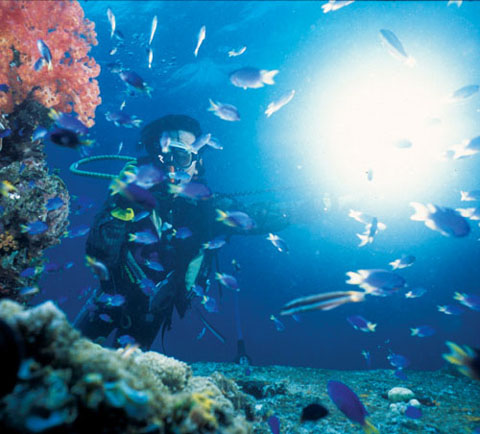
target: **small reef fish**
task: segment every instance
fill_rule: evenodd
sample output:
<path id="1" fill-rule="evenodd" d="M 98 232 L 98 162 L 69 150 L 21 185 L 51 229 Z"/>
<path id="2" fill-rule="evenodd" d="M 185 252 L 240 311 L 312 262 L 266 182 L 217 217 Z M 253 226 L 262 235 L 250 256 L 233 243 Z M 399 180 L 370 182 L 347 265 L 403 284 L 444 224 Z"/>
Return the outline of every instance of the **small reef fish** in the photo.
<path id="1" fill-rule="evenodd" d="M 201 340 L 205 334 L 206 330 L 206 327 L 203 327 L 201 331 L 199 333 L 196 338 L 197 340 Z"/>
<path id="2" fill-rule="evenodd" d="M 227 211 L 225 212 L 217 208 L 217 216 L 216 220 L 225 224 L 230 227 L 239 228 L 243 230 L 250 230 L 254 228 L 256 224 L 252 218 L 245 213 L 240 211 Z"/>
<path id="3" fill-rule="evenodd" d="M 289 103 L 293 98 L 295 94 L 295 90 L 291 90 L 291 91 L 287 93 L 282 96 L 277 100 L 270 103 L 265 111 L 265 114 L 267 118 L 269 117 L 276 112 Z"/>
<path id="4" fill-rule="evenodd" d="M 467 85 L 460 88 L 455 91 L 449 96 L 447 101 L 451 103 L 455 103 L 462 102 L 474 96 L 480 90 L 480 86 L 478 85 Z"/>
<path id="5" fill-rule="evenodd" d="M 53 143 L 60 146 L 72 149 L 77 149 L 84 146 L 90 147 L 94 142 L 91 140 L 83 139 L 79 134 L 72 130 L 64 128 L 57 127 L 48 133 L 48 139 Z"/>
<path id="6" fill-rule="evenodd" d="M 328 3 L 324 4 L 321 6 L 324 13 L 327 13 L 331 11 L 335 11 L 340 9 L 353 3 L 355 1 L 353 0 L 329 0 Z"/>
<path id="7" fill-rule="evenodd" d="M 405 294 L 405 297 L 408 298 L 417 298 L 423 296 L 427 291 L 425 288 L 421 287 L 417 287 L 413 288 Z"/>
<path id="8" fill-rule="evenodd" d="M 462 347 L 452 342 L 447 341 L 446 344 L 451 353 L 441 355 L 443 358 L 450 363 L 456 366 L 461 373 L 475 380 L 480 380 L 480 351 L 469 347 L 465 345 Z"/>
<path id="9" fill-rule="evenodd" d="M 195 141 L 191 146 L 191 149 L 192 153 L 196 154 L 206 145 L 210 142 L 211 138 L 211 133 L 206 133 L 208 134 L 203 134 L 198 138 Z"/>
<path id="10" fill-rule="evenodd" d="M 451 159 L 455 160 L 470 157 L 480 152 L 480 136 L 477 136 L 471 139 L 465 139 L 459 144 L 454 145 L 451 149 L 447 150 L 443 155 L 444 158 L 451 160 Z"/>
<path id="11" fill-rule="evenodd" d="M 129 221 L 134 219 L 135 215 L 135 214 L 132 208 L 127 208 L 125 209 L 117 207 L 118 208 L 113 209 L 110 214 L 115 218 L 124 221 Z"/>
<path id="12" fill-rule="evenodd" d="M 159 241 L 158 237 L 151 232 L 149 231 L 142 231 L 144 232 L 129 233 L 128 235 L 130 243 L 131 242 L 148 245 L 151 244 L 155 243 Z"/>
<path id="13" fill-rule="evenodd" d="M 107 12 L 106 10 L 108 20 L 110 24 L 111 28 L 111 30 L 110 37 L 113 38 L 116 28 L 116 21 L 115 16 L 113 12 L 110 8 L 107 8 Z"/>
<path id="14" fill-rule="evenodd" d="M 10 194 L 15 192 L 17 191 L 16 187 L 9 181 L 7 180 L 3 180 L 1 181 L 0 182 L 0 194 L 5 197 L 9 197 Z"/>
<path id="15" fill-rule="evenodd" d="M 213 250 L 218 249 L 222 247 L 226 244 L 226 241 L 224 237 L 219 236 L 203 244 L 202 248 L 209 250 Z"/>
<path id="16" fill-rule="evenodd" d="M 114 307 L 118 307 L 122 306 L 125 302 L 126 301 L 124 296 L 120 294 L 116 294 L 112 295 L 107 293 L 102 293 L 98 298 L 99 303 Z"/>
<path id="17" fill-rule="evenodd" d="M 154 54 L 152 49 L 150 47 L 148 50 L 148 68 L 151 69 L 153 61 L 153 56 Z"/>
<path id="18" fill-rule="evenodd" d="M 410 361 L 404 356 L 400 354 L 396 354 L 392 352 L 391 351 L 387 357 L 388 362 L 389 361 L 390 365 L 398 369 L 404 369 L 410 365 Z"/>
<path id="19" fill-rule="evenodd" d="M 44 268 L 43 266 L 38 266 L 34 267 L 29 267 L 23 270 L 20 274 L 20 276 L 26 278 L 33 277 L 43 272 Z"/>
<path id="20" fill-rule="evenodd" d="M 209 99 L 210 107 L 206 110 L 213 112 L 215 116 L 216 116 L 223 120 L 230 121 L 240 121 L 240 116 L 237 108 L 231 104 L 227 104 L 219 102 L 215 102 L 211 99 Z"/>
<path id="21" fill-rule="evenodd" d="M 392 30 L 385 29 L 380 29 L 380 34 L 381 40 L 384 45 L 392 56 L 401 61 L 407 66 L 412 67 L 416 64 L 415 59 L 408 55 L 403 45 L 399 39 Z"/>
<path id="22" fill-rule="evenodd" d="M 173 236 L 174 234 L 175 238 L 183 240 L 184 239 L 186 239 L 192 236 L 192 234 L 191 230 L 187 227 L 182 227 L 178 229 L 175 229 L 173 232 Z"/>
<path id="23" fill-rule="evenodd" d="M 204 24 L 200 29 L 197 37 L 197 41 L 196 46 L 194 52 L 194 56 L 197 57 L 200 47 L 205 39 L 206 35 L 206 27 Z"/>
<path id="24" fill-rule="evenodd" d="M 415 336 L 420 337 L 420 338 L 433 336 L 436 332 L 435 329 L 430 326 L 426 325 L 422 326 L 420 326 L 413 328 L 409 329 L 411 330 L 411 336 Z"/>
<path id="25" fill-rule="evenodd" d="M 135 340 L 132 336 L 128 335 L 121 335 L 123 336 L 119 336 L 117 339 L 118 344 L 122 346 L 131 345 L 135 344 L 136 341 Z"/>
<path id="26" fill-rule="evenodd" d="M 330 380 L 327 384 L 328 395 L 332 401 L 343 414 L 351 421 L 360 424 L 367 434 L 378 434 L 379 432 L 372 424 L 367 417 L 369 414 L 358 397 L 347 385 L 338 381 Z"/>
<path id="27" fill-rule="evenodd" d="M 111 191 L 111 195 L 114 195 L 118 193 L 129 200 L 138 204 L 149 210 L 155 209 L 157 203 L 155 197 L 146 189 L 134 183 L 128 183 L 124 182 L 117 178 L 115 178 L 112 182 L 109 187 Z"/>
<path id="28" fill-rule="evenodd" d="M 461 191 L 461 201 L 480 201 L 480 190 L 474 190 L 472 191 Z"/>
<path id="29" fill-rule="evenodd" d="M 375 217 L 362 212 L 351 209 L 350 208 L 348 216 L 361 223 L 365 225 L 369 225 Z M 377 219 L 377 226 L 378 230 L 385 230 L 387 227 L 384 223 L 380 222 Z"/>
<path id="30" fill-rule="evenodd" d="M 437 305 L 437 307 L 438 311 L 446 314 L 447 315 L 453 315 L 457 316 L 460 315 L 465 312 L 465 310 L 459 306 L 455 305 Z"/>
<path id="31" fill-rule="evenodd" d="M 467 218 L 471 220 L 476 221 L 480 220 L 480 207 L 476 208 L 473 207 L 469 208 L 457 208 L 456 211 L 463 217 Z"/>
<path id="32" fill-rule="evenodd" d="M 83 224 L 81 224 L 73 227 L 67 231 L 66 232 L 66 236 L 69 238 L 75 238 L 83 236 L 88 234 L 90 230 L 90 226 Z"/>
<path id="33" fill-rule="evenodd" d="M 127 127 L 125 128 L 130 128 L 134 127 L 139 128 L 143 121 L 122 111 L 118 111 L 116 112 L 106 112 L 105 116 L 107 121 L 113 122 L 115 126 L 119 127 L 120 126 Z"/>
<path id="34" fill-rule="evenodd" d="M 271 315 L 270 318 L 274 323 L 276 328 L 276 330 L 280 332 L 285 330 L 285 327 L 283 323 L 277 318 L 273 315 Z"/>
<path id="35" fill-rule="evenodd" d="M 131 70 L 123 70 L 123 69 L 119 72 L 119 76 L 126 84 L 130 89 L 144 93 L 145 93 L 150 97 L 153 89 L 144 81 L 142 77 L 135 72 Z"/>
<path id="36" fill-rule="evenodd" d="M 280 315 L 291 315 L 316 310 L 322 310 L 324 311 L 333 309 L 343 304 L 351 302 L 357 302 L 364 301 L 365 293 L 356 291 L 337 291 L 335 292 L 329 292 L 298 298 L 291 301 L 282 307 Z"/>
<path id="37" fill-rule="evenodd" d="M 182 197 L 195 200 L 204 200 L 209 198 L 213 195 L 211 191 L 206 185 L 198 183 L 191 182 L 186 184 L 169 184 L 168 188 L 170 193 Z"/>
<path id="38" fill-rule="evenodd" d="M 229 51 L 228 52 L 228 56 L 231 57 L 236 57 L 241 55 L 246 51 L 247 47 L 245 46 L 242 47 L 238 49 L 233 49 Z"/>
<path id="39" fill-rule="evenodd" d="M 275 415 L 271 415 L 267 420 L 267 423 L 269 427 L 272 434 L 280 434 L 280 422 L 279 418 Z"/>
<path id="40" fill-rule="evenodd" d="M 77 117 L 71 114 L 68 114 L 56 111 L 55 109 L 50 109 L 49 113 L 49 117 L 54 120 L 58 127 L 70 130 L 80 135 L 84 135 L 88 134 L 89 130 L 87 126 L 82 123 Z"/>
<path id="41" fill-rule="evenodd" d="M 154 38 L 156 32 L 158 21 L 157 15 L 155 15 L 152 20 L 149 39 L 148 45 L 152 45 L 151 44 Z"/>
<path id="42" fill-rule="evenodd" d="M 422 413 L 421 409 L 411 405 L 408 405 L 405 411 L 404 415 L 411 419 L 419 419 L 422 417 Z"/>
<path id="43" fill-rule="evenodd" d="M 415 256 L 411 255 L 407 255 L 403 254 L 400 258 L 393 261 L 388 264 L 391 265 L 393 270 L 406 268 L 410 266 L 414 263 L 416 259 Z"/>
<path id="44" fill-rule="evenodd" d="M 359 247 L 362 247 L 368 244 L 371 244 L 374 240 L 375 235 L 378 233 L 378 219 L 375 217 L 373 217 L 370 223 L 366 225 L 364 234 L 357 234 L 357 236 L 360 240 Z"/>
<path id="45" fill-rule="evenodd" d="M 377 324 L 375 324 L 367 320 L 364 317 L 357 315 L 353 316 L 348 316 L 347 321 L 351 324 L 354 329 L 359 330 L 365 332 L 375 332 L 375 331 Z"/>
<path id="46" fill-rule="evenodd" d="M 453 298 L 458 301 L 463 305 L 471 309 L 476 311 L 480 311 L 480 296 L 474 294 L 470 294 L 455 292 L 454 296 Z"/>
<path id="47" fill-rule="evenodd" d="M 49 48 L 45 42 L 41 39 L 37 39 L 37 48 L 41 57 L 35 62 L 34 67 L 35 71 L 41 70 L 46 63 L 49 72 L 53 69 L 52 56 Z"/>
<path id="48" fill-rule="evenodd" d="M 168 173 L 168 177 L 172 180 L 182 182 L 189 182 L 191 179 L 191 175 L 186 172 L 182 171 L 174 171 L 176 172 L 172 172 Z"/>
<path id="49" fill-rule="evenodd" d="M 216 280 L 217 280 L 224 286 L 235 291 L 240 291 L 240 289 L 237 280 L 234 276 L 225 273 L 221 273 L 217 272 L 215 276 Z"/>
<path id="50" fill-rule="evenodd" d="M 287 245 L 285 241 L 277 235 L 271 233 L 270 232 L 266 238 L 266 239 L 270 241 L 277 250 L 282 253 L 285 252 L 287 253 L 289 250 Z"/>
<path id="51" fill-rule="evenodd" d="M 85 257 L 86 261 L 86 265 L 90 267 L 94 273 L 99 279 L 100 280 L 109 280 L 109 273 L 107 268 L 102 262 L 97 260 L 93 257 L 86 255 Z"/>
<path id="52" fill-rule="evenodd" d="M 31 235 L 35 235 L 43 233 L 48 229 L 48 225 L 44 222 L 39 220 L 38 221 L 26 224 L 27 225 L 21 224 L 20 226 L 22 234 L 23 233 L 27 233 Z"/>
<path id="53" fill-rule="evenodd" d="M 149 189 L 165 180 L 165 175 L 163 171 L 157 167 L 152 164 L 145 164 L 147 165 L 142 165 L 137 168 L 135 173 L 133 177 L 135 184 L 145 189 Z"/>
<path id="54" fill-rule="evenodd" d="M 204 295 L 201 302 L 205 309 L 210 313 L 219 312 L 216 300 L 212 297 L 211 297 Z"/>
<path id="55" fill-rule="evenodd" d="M 113 321 L 113 320 L 109 314 L 103 313 L 104 314 L 100 314 L 99 317 L 101 320 L 107 323 L 112 323 Z"/>
<path id="56" fill-rule="evenodd" d="M 462 237 L 467 236 L 470 232 L 469 222 L 456 211 L 450 208 L 442 207 L 431 204 L 424 205 L 416 202 L 411 202 L 410 204 L 416 212 L 409 218 L 414 221 L 424 221 L 426 226 L 431 229 L 440 232 L 443 236 Z"/>
<path id="57" fill-rule="evenodd" d="M 48 212 L 56 210 L 60 208 L 64 205 L 64 201 L 59 197 L 55 197 L 48 200 L 46 206 L 45 206 Z"/>
<path id="58" fill-rule="evenodd" d="M 275 84 L 274 77 L 278 74 L 279 70 L 261 70 L 256 68 L 250 67 L 245 67 L 232 72 L 229 77 L 231 82 L 234 86 L 239 87 L 244 89 L 251 88 L 262 88 L 265 84 L 270 85 Z"/>
<path id="59" fill-rule="evenodd" d="M 309 422 L 315 422 L 327 416 L 329 413 L 328 409 L 322 405 L 317 403 L 312 403 L 303 408 L 300 419 L 300 423 Z"/>
<path id="60" fill-rule="evenodd" d="M 22 288 L 17 292 L 22 296 L 31 296 L 36 294 L 40 292 L 40 290 L 38 286 L 27 286 Z"/>
<path id="61" fill-rule="evenodd" d="M 160 263 L 156 261 L 146 260 L 145 263 L 146 266 L 151 269 L 155 271 L 161 272 L 164 271 L 164 267 Z"/>
<path id="62" fill-rule="evenodd" d="M 348 272 L 346 273 L 349 279 L 345 283 L 359 286 L 366 291 L 367 294 L 378 295 L 383 296 L 395 291 L 404 287 L 406 283 L 404 278 L 391 271 L 380 269 L 370 269 L 366 270 L 357 270 L 357 272 Z"/>

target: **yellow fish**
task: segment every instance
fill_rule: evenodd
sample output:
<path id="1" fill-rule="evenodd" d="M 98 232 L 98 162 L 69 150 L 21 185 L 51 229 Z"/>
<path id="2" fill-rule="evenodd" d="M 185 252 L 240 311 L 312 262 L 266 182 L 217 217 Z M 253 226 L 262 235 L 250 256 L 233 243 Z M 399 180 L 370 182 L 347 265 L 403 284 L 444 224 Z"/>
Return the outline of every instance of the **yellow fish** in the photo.
<path id="1" fill-rule="evenodd" d="M 128 221 L 132 220 L 135 216 L 135 214 L 132 208 L 123 209 L 117 207 L 110 212 L 113 217 L 123 221 Z"/>

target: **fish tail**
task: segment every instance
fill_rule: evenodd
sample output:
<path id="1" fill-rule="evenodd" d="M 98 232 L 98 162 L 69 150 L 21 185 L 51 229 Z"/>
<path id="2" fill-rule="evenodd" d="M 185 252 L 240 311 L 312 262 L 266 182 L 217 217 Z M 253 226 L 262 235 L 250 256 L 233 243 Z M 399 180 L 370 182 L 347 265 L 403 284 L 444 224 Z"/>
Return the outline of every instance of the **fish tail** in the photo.
<path id="1" fill-rule="evenodd" d="M 50 118 L 54 120 L 58 120 L 59 116 L 60 118 L 60 113 L 56 110 L 52 108 L 51 108 L 48 115 L 49 115 Z"/>
<path id="2" fill-rule="evenodd" d="M 456 211 L 463 217 L 468 218 L 472 217 L 475 212 L 476 209 L 474 208 L 456 208 Z"/>
<path id="3" fill-rule="evenodd" d="M 348 272 L 346 273 L 349 279 L 349 280 L 346 281 L 347 284 L 358 285 L 363 282 L 363 277 L 360 273 L 354 272 Z"/>
<path id="4" fill-rule="evenodd" d="M 137 238 L 137 236 L 133 233 L 129 233 L 128 236 L 129 241 L 131 242 L 136 240 Z"/>
<path id="5" fill-rule="evenodd" d="M 22 234 L 23 233 L 24 233 L 28 232 L 29 228 L 27 225 L 21 224 L 20 226 Z"/>
<path id="6" fill-rule="evenodd" d="M 114 179 L 113 179 L 109 187 L 112 196 L 122 191 L 125 185 L 120 179 L 116 178 Z"/>
<path id="7" fill-rule="evenodd" d="M 453 298 L 458 301 L 463 301 L 465 298 L 464 294 L 458 293 L 460 292 L 455 292 Z"/>
<path id="8" fill-rule="evenodd" d="M 227 217 L 227 213 L 219 209 L 216 209 L 217 215 L 216 221 L 224 221 Z"/>
<path id="9" fill-rule="evenodd" d="M 218 105 L 211 99 L 209 99 L 210 107 L 206 110 L 211 111 L 216 111 L 218 109 Z"/>
<path id="10" fill-rule="evenodd" d="M 411 336 L 417 336 L 419 333 L 419 329 L 417 328 L 412 328 L 410 329 L 411 331 Z"/>
<path id="11" fill-rule="evenodd" d="M 379 433 L 378 429 L 374 426 L 368 418 L 366 418 L 362 427 L 363 427 L 365 433 L 368 434 L 379 434 Z"/>
<path id="12" fill-rule="evenodd" d="M 366 245 L 370 242 L 370 238 L 368 234 L 357 234 L 357 236 L 360 240 L 360 244 L 357 246 L 362 247 Z"/>
<path id="13" fill-rule="evenodd" d="M 367 326 L 368 330 L 372 332 L 376 332 L 375 331 L 377 324 L 369 322 L 368 321 Z"/>
<path id="14" fill-rule="evenodd" d="M 333 8 L 331 3 L 329 2 L 330 3 L 323 4 L 321 7 L 323 11 L 323 13 L 327 13 L 333 9 L 331 8 Z"/>
<path id="15" fill-rule="evenodd" d="M 468 192 L 464 191 L 460 191 L 461 195 L 461 201 L 467 201 L 468 199 Z"/>
<path id="16" fill-rule="evenodd" d="M 147 85 L 146 87 L 145 85 L 145 91 L 148 96 L 149 97 L 151 98 L 152 97 L 151 94 L 153 92 L 153 88 L 152 87 Z"/>
<path id="17" fill-rule="evenodd" d="M 274 79 L 277 73 L 278 75 L 279 70 L 269 70 L 271 71 L 265 70 L 261 70 L 260 72 L 261 74 L 263 83 L 271 85 L 275 84 Z"/>
<path id="18" fill-rule="evenodd" d="M 140 127 L 143 121 L 144 120 L 139 119 L 136 119 L 132 120 L 133 127 L 134 126 L 138 128 Z"/>
<path id="19" fill-rule="evenodd" d="M 264 113 L 265 113 L 267 118 L 268 118 L 275 112 L 274 107 L 273 105 L 269 105 L 265 111 Z"/>
<path id="20" fill-rule="evenodd" d="M 411 202 L 410 204 L 414 209 L 414 213 L 410 218 L 411 220 L 416 221 L 423 221 L 427 220 L 429 215 L 429 211 L 427 207 L 424 205 L 420 203 L 416 202 Z"/>
<path id="21" fill-rule="evenodd" d="M 399 266 L 400 262 L 397 258 L 397 260 L 390 262 L 389 265 L 391 265 L 393 270 L 396 270 Z"/>
<path id="22" fill-rule="evenodd" d="M 49 71 L 53 70 L 53 65 L 51 61 L 51 60 L 47 62 L 48 67 L 47 65 L 48 72 Z"/>
<path id="23" fill-rule="evenodd" d="M 168 185 L 169 193 L 174 194 L 179 194 L 182 190 L 182 189 L 181 185 L 171 184 Z"/>
<path id="24" fill-rule="evenodd" d="M 450 341 L 447 341 L 446 344 L 450 351 L 450 354 L 443 354 L 442 357 L 450 363 L 456 365 L 464 365 L 466 359 L 470 356 L 463 348 L 456 344 Z"/>

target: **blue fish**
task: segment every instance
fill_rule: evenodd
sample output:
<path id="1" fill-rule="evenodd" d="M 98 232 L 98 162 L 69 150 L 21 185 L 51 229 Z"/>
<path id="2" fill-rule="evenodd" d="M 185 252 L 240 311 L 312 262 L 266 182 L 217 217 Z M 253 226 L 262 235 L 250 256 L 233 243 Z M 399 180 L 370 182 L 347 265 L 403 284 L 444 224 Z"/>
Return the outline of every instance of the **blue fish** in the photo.
<path id="1" fill-rule="evenodd" d="M 71 228 L 71 229 L 67 231 L 67 237 L 70 238 L 75 238 L 83 236 L 89 233 L 90 229 L 89 225 L 82 224 L 81 225 L 75 226 Z"/>
<path id="2" fill-rule="evenodd" d="M 125 346 L 129 344 L 132 345 L 136 342 L 134 338 L 132 336 L 128 335 L 123 335 L 119 337 L 118 336 L 117 341 L 120 345 Z"/>
<path id="3" fill-rule="evenodd" d="M 38 266 L 36 267 L 29 267 L 25 269 L 20 273 L 20 277 L 22 277 L 26 278 L 35 276 L 40 273 L 43 272 L 43 266 Z"/>
<path id="4" fill-rule="evenodd" d="M 418 419 L 422 417 L 422 413 L 421 409 L 413 406 L 409 405 L 406 410 L 404 414 L 408 417 L 412 419 Z"/>
<path id="5" fill-rule="evenodd" d="M 114 320 L 110 317 L 111 316 L 105 313 L 101 314 L 100 313 L 99 317 L 101 320 L 108 323 L 112 323 L 113 321 Z"/>
<path id="6" fill-rule="evenodd" d="M 215 298 L 204 295 L 203 298 L 202 303 L 205 309 L 210 313 L 214 313 L 219 311 L 218 308 L 217 302 L 216 302 Z"/>
<path id="7" fill-rule="evenodd" d="M 43 233 L 48 229 L 48 225 L 44 222 L 43 222 L 39 220 L 38 221 L 30 223 L 26 225 L 20 224 L 21 229 L 21 233 L 28 233 L 31 235 L 35 235 Z"/>
<path id="8" fill-rule="evenodd" d="M 1 131 L 0 132 L 0 139 L 6 138 L 7 137 L 11 135 L 12 131 L 11 129 L 5 129 Z"/>
<path id="9" fill-rule="evenodd" d="M 64 201 L 59 197 L 55 197 L 48 200 L 46 207 L 47 211 L 53 211 L 58 209 L 64 205 Z"/>
<path id="10" fill-rule="evenodd" d="M 151 269 L 155 271 L 161 272 L 164 271 L 164 267 L 159 262 L 155 261 L 146 260 L 145 263 L 146 266 Z"/>
<path id="11" fill-rule="evenodd" d="M 403 369 L 409 366 L 410 362 L 405 356 L 391 352 L 387 357 L 388 360 L 390 364 L 394 367 L 399 369 Z"/>
<path id="12" fill-rule="evenodd" d="M 33 68 L 37 71 L 41 69 L 46 63 L 49 71 L 53 69 L 52 60 L 52 58 L 50 50 L 46 43 L 41 39 L 37 39 L 37 47 L 41 57 L 38 59 Z"/>
<path id="13" fill-rule="evenodd" d="M 361 425 L 366 433 L 378 433 L 378 431 L 367 418 L 368 413 L 358 397 L 348 386 L 338 381 L 330 380 L 327 385 L 328 395 L 337 407 L 348 419 Z"/>
<path id="14" fill-rule="evenodd" d="M 187 227 L 182 227 L 174 231 L 174 236 L 179 239 L 184 239 L 188 238 L 193 235 L 192 234 L 191 230 Z"/>
<path id="15" fill-rule="evenodd" d="M 85 125 L 78 119 L 73 115 L 64 113 L 51 109 L 49 115 L 55 122 L 58 127 L 69 130 L 81 135 L 86 135 L 89 131 L 88 127 Z"/>
<path id="16" fill-rule="evenodd" d="M 429 337 L 435 334 L 435 329 L 430 326 L 426 325 L 422 326 L 420 326 L 415 328 L 411 328 L 411 336 L 425 337 Z"/>
<path id="17" fill-rule="evenodd" d="M 3 92 L 7 93 L 9 90 L 9 86 L 6 84 L 0 84 L 0 91 Z"/>
<path id="18" fill-rule="evenodd" d="M 145 244 L 147 245 L 155 243 L 159 241 L 158 237 L 150 231 L 146 231 L 133 233 L 129 233 L 128 235 L 129 237 L 129 241 L 141 244 Z"/>
<path id="19" fill-rule="evenodd" d="M 39 126 L 33 131 L 32 138 L 33 141 L 39 140 L 46 137 L 48 135 L 48 131 L 46 128 Z"/>

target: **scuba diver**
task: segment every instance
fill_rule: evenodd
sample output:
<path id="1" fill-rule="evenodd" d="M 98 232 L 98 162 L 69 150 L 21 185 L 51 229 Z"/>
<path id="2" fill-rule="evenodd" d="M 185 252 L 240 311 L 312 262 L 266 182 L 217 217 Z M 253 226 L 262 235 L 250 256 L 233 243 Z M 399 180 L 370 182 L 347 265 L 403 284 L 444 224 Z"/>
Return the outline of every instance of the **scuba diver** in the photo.
<path id="1" fill-rule="evenodd" d="M 264 204 L 242 205 L 229 197 L 215 194 L 204 200 L 197 200 L 169 193 L 169 187 L 187 185 L 189 181 L 204 184 L 203 148 L 196 152 L 192 152 L 192 144 L 203 135 L 199 123 L 186 115 L 167 115 L 145 126 L 141 133 L 140 145 L 148 155 L 137 159 L 137 169 L 149 165 L 174 176 L 147 189 L 155 197 L 155 207 L 151 209 L 127 195 L 116 194 L 109 196 L 102 209 L 96 216 L 88 237 L 86 251 L 88 256 L 108 272 L 101 278 L 101 287 L 96 290 L 77 317 L 74 324 L 88 337 L 93 339 L 124 335 L 132 336 L 141 347 L 148 349 L 160 330 L 163 339 L 166 330 L 170 329 L 174 308 L 182 318 L 192 303 L 197 285 L 206 289 L 212 271 L 216 250 L 204 247 L 212 240 L 221 239 L 228 241 L 232 235 L 253 235 L 279 231 L 288 225 L 289 216 L 285 210 L 267 208 Z M 224 224 L 217 216 L 218 210 L 244 212 L 256 223 L 249 229 Z M 134 242 L 134 238 L 144 233 L 157 234 L 155 242 L 143 243 Z M 243 338 L 240 331 L 238 359 L 244 362 L 247 358 Z M 127 177 L 129 172 L 135 172 L 135 168 L 127 164 L 118 178 Z M 132 209 L 135 217 L 115 214 L 119 210 Z M 179 236 L 179 228 L 188 228 L 187 236 Z M 122 301 L 114 304 L 113 299 Z M 177 179 L 178 172 L 183 175 Z"/>

